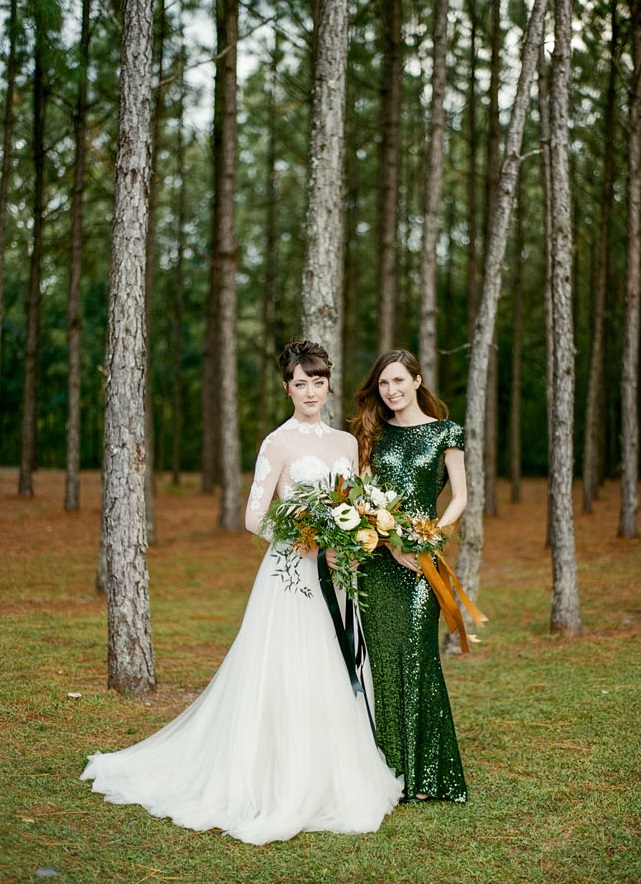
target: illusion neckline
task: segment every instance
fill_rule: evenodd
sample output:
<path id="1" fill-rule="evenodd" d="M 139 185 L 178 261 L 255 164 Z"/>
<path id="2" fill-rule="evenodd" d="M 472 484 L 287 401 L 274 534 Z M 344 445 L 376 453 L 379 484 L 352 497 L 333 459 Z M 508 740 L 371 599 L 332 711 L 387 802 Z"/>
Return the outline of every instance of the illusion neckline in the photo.
<path id="1" fill-rule="evenodd" d="M 331 432 L 331 428 L 321 420 L 312 422 L 301 421 L 292 416 L 286 423 L 285 425 L 293 428 L 304 434 L 310 434 L 312 433 L 320 437 L 321 436 Z"/>

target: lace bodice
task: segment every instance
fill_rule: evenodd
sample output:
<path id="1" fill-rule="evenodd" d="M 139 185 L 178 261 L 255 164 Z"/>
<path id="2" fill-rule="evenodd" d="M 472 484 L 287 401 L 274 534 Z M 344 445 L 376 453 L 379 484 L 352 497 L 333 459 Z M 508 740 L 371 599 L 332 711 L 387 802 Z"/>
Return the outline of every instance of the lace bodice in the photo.
<path id="1" fill-rule="evenodd" d="M 307 423 L 291 418 L 264 439 L 256 461 L 254 478 L 247 505 L 245 522 L 247 529 L 253 533 L 258 534 L 265 514 L 275 494 L 280 498 L 284 498 L 295 483 L 301 481 L 315 481 L 339 473 L 346 475 L 357 470 L 358 460 L 357 440 L 349 433 L 331 428 L 323 422 Z"/>

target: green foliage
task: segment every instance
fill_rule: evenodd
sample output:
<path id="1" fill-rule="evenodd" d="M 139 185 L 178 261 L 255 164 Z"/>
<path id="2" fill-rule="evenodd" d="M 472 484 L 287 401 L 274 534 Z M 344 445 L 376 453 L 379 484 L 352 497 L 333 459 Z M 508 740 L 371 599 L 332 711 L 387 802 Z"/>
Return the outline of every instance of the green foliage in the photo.
<path id="1" fill-rule="evenodd" d="M 312 24 L 308 5 L 281 1 L 242 5 L 241 20 L 237 201 L 239 406 L 244 466 L 251 466 L 261 436 L 288 413 L 277 384 L 264 384 L 265 301 L 268 282 L 267 221 L 273 192 L 275 215 L 273 337 L 277 347 L 300 330 L 300 294 L 303 259 L 310 101 Z M 70 198 L 73 164 L 73 111 L 81 61 L 77 45 L 78 5 L 48 1 L 20 5 L 14 136 L 5 255 L 5 308 L 0 386 L 0 463 L 18 462 L 25 335 L 24 305 L 29 273 L 33 200 L 32 95 L 34 15 L 47 31 L 46 205 L 38 427 L 41 464 L 61 466 L 65 461 L 66 383 L 66 300 L 69 281 Z M 200 466 L 202 352 L 210 268 L 212 161 L 209 133 L 212 83 L 189 84 L 185 98 L 185 175 L 181 180 L 176 164 L 181 65 L 197 71 L 212 54 L 213 24 L 200 4 L 188 1 L 168 6 L 163 113 L 158 159 L 158 209 L 154 285 L 149 343 L 157 464 L 168 467 L 172 443 L 178 195 L 184 193 L 186 210 L 185 298 L 179 386 L 183 396 L 181 459 L 185 470 Z M 464 421 L 470 330 L 468 312 L 470 125 L 473 112 L 477 133 L 476 212 L 478 268 L 483 266 L 490 22 L 490 5 L 477 4 L 476 106 L 469 108 L 470 26 L 468 6 L 451 9 L 448 67 L 446 158 L 438 256 L 440 391 L 456 421 Z M 347 86 L 345 165 L 345 332 L 344 411 L 351 415 L 353 396 L 377 352 L 377 240 L 380 130 L 381 21 L 379 5 L 360 0 L 352 5 Z M 101 457 L 102 377 L 118 101 L 120 21 L 113 3 L 92 6 L 83 269 L 82 463 L 98 467 Z M 574 272 L 578 428 L 587 397 L 593 295 L 597 271 L 604 142 L 603 112 L 609 72 L 609 4 L 600 0 L 575 7 L 581 37 L 574 48 L 571 120 L 575 255 Z M 431 58 L 431 8 L 405 6 L 399 207 L 397 345 L 416 350 L 418 341 L 420 259 Z M 525 135 L 522 175 L 524 211 L 523 470 L 540 475 L 547 469 L 544 311 L 544 226 L 537 109 L 534 94 Z M 616 473 L 619 459 L 619 398 L 626 243 L 626 94 L 632 72 L 628 23 L 620 9 L 614 183 L 607 314 L 606 399 L 603 416 L 606 472 Z M 505 472 L 512 346 L 511 326 L 514 248 L 508 249 L 498 321 L 500 469 Z M 505 126 L 513 92 L 526 4 L 513 1 L 504 8 L 501 125 Z M 7 36 L 0 45 L 0 69 L 6 65 Z M 576 430 L 576 461 L 582 459 L 581 429 Z M 198 31 L 188 29 L 184 49 L 180 29 L 198 22 Z M 276 161 L 270 174 L 271 147 Z"/>

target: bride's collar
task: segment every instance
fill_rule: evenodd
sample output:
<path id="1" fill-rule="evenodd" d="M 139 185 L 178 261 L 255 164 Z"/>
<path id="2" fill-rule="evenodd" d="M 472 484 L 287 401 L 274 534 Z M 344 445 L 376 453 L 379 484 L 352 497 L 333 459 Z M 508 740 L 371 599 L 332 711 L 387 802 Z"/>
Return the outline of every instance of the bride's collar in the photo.
<path id="1" fill-rule="evenodd" d="M 292 417 L 286 422 L 286 426 L 293 428 L 304 434 L 314 434 L 320 437 L 325 434 L 331 432 L 331 428 L 321 420 L 312 422 L 301 421 L 293 417 Z"/>

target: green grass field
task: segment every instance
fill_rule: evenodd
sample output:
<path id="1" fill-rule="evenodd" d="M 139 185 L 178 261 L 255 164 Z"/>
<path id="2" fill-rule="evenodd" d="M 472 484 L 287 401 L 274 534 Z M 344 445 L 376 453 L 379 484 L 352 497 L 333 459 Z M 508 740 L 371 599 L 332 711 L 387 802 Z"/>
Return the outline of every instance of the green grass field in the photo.
<path id="1" fill-rule="evenodd" d="M 199 494 L 194 476 L 178 493 L 161 482 L 157 501 L 159 544 L 150 551 L 152 626 L 160 690 L 148 701 L 126 699 L 106 690 L 106 605 L 94 590 L 98 521 L 98 475 L 83 476 L 83 512 L 69 515 L 62 512 L 62 473 L 39 473 L 34 500 L 17 499 L 15 471 L 0 471 L 0 776 L 0 882 L 34 881 L 49 875 L 62 882 L 377 882 L 641 882 L 640 632 L 641 543 L 615 538 L 618 486 L 608 484 L 591 517 L 577 514 L 576 526 L 584 635 L 572 641 L 548 635 L 551 593 L 550 558 L 544 547 L 544 482 L 526 481 L 522 504 L 509 505 L 503 485 L 500 516 L 488 521 L 480 604 L 491 620 L 469 659 L 446 658 L 444 664 L 470 792 L 468 805 L 399 806 L 377 833 L 366 835 L 300 834 L 291 841 L 254 847 L 223 837 L 220 832 L 195 833 L 151 817 L 139 807 L 108 805 L 79 778 L 88 752 L 120 748 L 142 738 L 172 718 L 205 686 L 235 635 L 261 552 L 249 536 L 227 537 L 215 528 L 215 502 Z"/>

